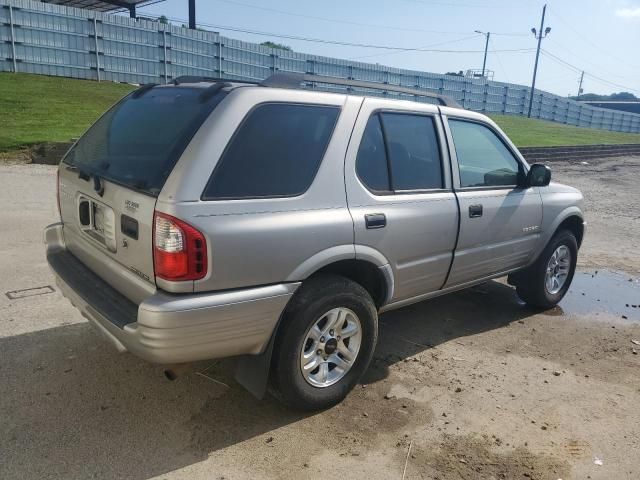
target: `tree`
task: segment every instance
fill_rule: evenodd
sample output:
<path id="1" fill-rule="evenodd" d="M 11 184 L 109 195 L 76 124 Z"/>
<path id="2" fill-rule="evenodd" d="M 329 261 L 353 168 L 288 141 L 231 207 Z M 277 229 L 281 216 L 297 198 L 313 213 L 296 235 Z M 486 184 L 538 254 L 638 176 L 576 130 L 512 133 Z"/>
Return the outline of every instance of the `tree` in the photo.
<path id="1" fill-rule="evenodd" d="M 633 94 L 629 92 L 620 92 L 618 93 L 614 93 L 610 95 L 610 99 L 612 100 L 623 101 L 633 101 L 640 100 L 640 99 Z"/>
<path id="2" fill-rule="evenodd" d="M 162 15 L 158 18 L 158 22 L 162 24 L 169 24 L 168 18 L 164 15 Z"/>
<path id="3" fill-rule="evenodd" d="M 265 41 L 260 44 L 260 45 L 276 49 L 279 49 L 288 51 L 292 51 L 292 48 L 289 46 L 269 41 Z"/>
<path id="4" fill-rule="evenodd" d="M 579 96 L 574 96 L 570 97 L 571 99 L 585 101 L 639 101 L 640 99 L 633 94 L 629 92 L 620 92 L 618 93 L 613 93 L 609 95 L 603 95 L 590 93 L 582 94 Z"/>

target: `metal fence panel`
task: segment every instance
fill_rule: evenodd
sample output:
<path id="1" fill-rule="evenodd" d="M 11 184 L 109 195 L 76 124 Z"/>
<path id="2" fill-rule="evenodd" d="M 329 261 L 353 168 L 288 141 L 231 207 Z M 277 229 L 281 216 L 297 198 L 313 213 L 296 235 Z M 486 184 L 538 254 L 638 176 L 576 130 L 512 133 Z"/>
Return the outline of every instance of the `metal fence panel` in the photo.
<path id="1" fill-rule="evenodd" d="M 160 23 L 28 0 L 0 0 L 0 71 L 21 72 L 130 83 L 166 83 L 180 75 L 194 75 L 244 80 L 261 80 L 278 71 L 306 73 L 413 87 L 449 96 L 468 109 L 491 113 L 527 115 L 531 88 L 521 85 L 423 72 L 268 48 L 257 44 L 224 37 L 214 32 L 194 30 Z M 627 132 L 640 132 L 640 115 L 594 107 L 536 89 L 533 96 L 532 117 L 573 125 Z M 383 91 L 315 83 L 307 87 L 333 92 L 370 95 L 432 103 L 434 99 Z"/>

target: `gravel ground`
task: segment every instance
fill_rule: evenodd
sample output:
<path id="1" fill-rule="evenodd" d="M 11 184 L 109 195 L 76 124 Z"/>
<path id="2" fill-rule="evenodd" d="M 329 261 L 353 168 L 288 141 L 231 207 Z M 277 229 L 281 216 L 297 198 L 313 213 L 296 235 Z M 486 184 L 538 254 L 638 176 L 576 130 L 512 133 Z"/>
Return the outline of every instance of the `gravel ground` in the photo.
<path id="1" fill-rule="evenodd" d="M 592 161 L 589 165 L 553 163 L 554 179 L 582 188 L 587 200 L 589 227 L 580 258 L 581 272 L 561 306 L 538 315 L 522 306 L 511 288 L 498 281 L 382 315 L 380 344 L 365 380 L 340 406 L 310 416 L 289 412 L 270 399 L 259 402 L 234 383 L 225 364 L 203 363 L 173 383 L 165 380 L 160 367 L 147 364 L 128 354 L 117 354 L 57 291 L 11 300 L 4 292 L 53 285 L 41 245 L 41 229 L 56 220 L 54 167 L 0 164 L 0 258 L 0 479 L 88 478 L 239 479 L 355 478 L 378 479 L 636 479 L 640 477 L 640 354 L 632 340 L 640 340 L 640 297 L 640 188 L 640 157 Z"/>

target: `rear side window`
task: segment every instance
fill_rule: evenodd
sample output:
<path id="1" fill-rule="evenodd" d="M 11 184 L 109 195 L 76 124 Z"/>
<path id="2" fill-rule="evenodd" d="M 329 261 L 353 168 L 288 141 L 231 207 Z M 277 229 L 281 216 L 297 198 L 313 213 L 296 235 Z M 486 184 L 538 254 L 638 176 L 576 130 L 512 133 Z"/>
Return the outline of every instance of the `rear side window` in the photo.
<path id="1" fill-rule="evenodd" d="M 93 174 L 120 184 L 155 195 L 159 193 L 176 162 L 193 136 L 218 103 L 225 97 L 226 93 L 221 91 L 211 96 L 203 95 L 204 89 L 185 87 L 155 87 L 139 95 L 132 94 L 114 106 L 93 125 L 79 140 L 64 159 L 65 164 L 73 165 L 88 174 Z"/>
<path id="2" fill-rule="evenodd" d="M 357 159 L 357 173 L 360 178 L 371 190 L 379 192 L 390 191 L 390 186 L 387 159 L 384 140 L 379 115 L 373 115 L 368 121 L 359 149 Z"/>
<path id="3" fill-rule="evenodd" d="M 376 114 L 369 119 L 359 149 L 356 166 L 358 175 L 362 182 L 371 190 L 378 193 L 438 189 L 443 188 L 442 165 L 434 120 L 430 116 L 385 112 Z"/>
<path id="4" fill-rule="evenodd" d="M 273 103 L 259 106 L 252 111 L 243 122 L 227 147 L 213 173 L 203 195 L 203 199 L 228 199 L 295 196 L 304 193 L 312 183 L 323 157 L 340 111 L 338 107 L 311 105 Z"/>

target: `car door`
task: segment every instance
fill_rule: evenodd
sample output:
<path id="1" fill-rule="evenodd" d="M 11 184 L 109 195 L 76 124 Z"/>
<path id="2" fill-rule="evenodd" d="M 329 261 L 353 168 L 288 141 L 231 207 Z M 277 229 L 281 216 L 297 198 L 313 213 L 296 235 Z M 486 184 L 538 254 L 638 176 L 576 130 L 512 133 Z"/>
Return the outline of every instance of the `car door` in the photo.
<path id="1" fill-rule="evenodd" d="M 460 206 L 460 230 L 452 267 L 446 287 L 455 286 L 514 269 L 527 264 L 532 255 L 539 238 L 542 219 L 542 203 L 538 188 L 521 188 L 528 166 L 517 154 L 516 150 L 496 126 L 480 119 L 472 120 L 449 115 L 443 117 L 446 126 L 452 157 L 453 184 Z"/>
<path id="2" fill-rule="evenodd" d="M 378 264 L 386 262 L 393 272 L 394 286 L 392 302 L 410 298 L 440 289 L 444 284 L 451 262 L 457 232 L 458 210 L 450 179 L 450 169 L 445 137 L 437 107 L 425 104 L 402 104 L 396 100 L 365 99 L 354 128 L 345 163 L 345 176 L 348 205 L 353 219 L 356 258 L 375 260 Z"/>

